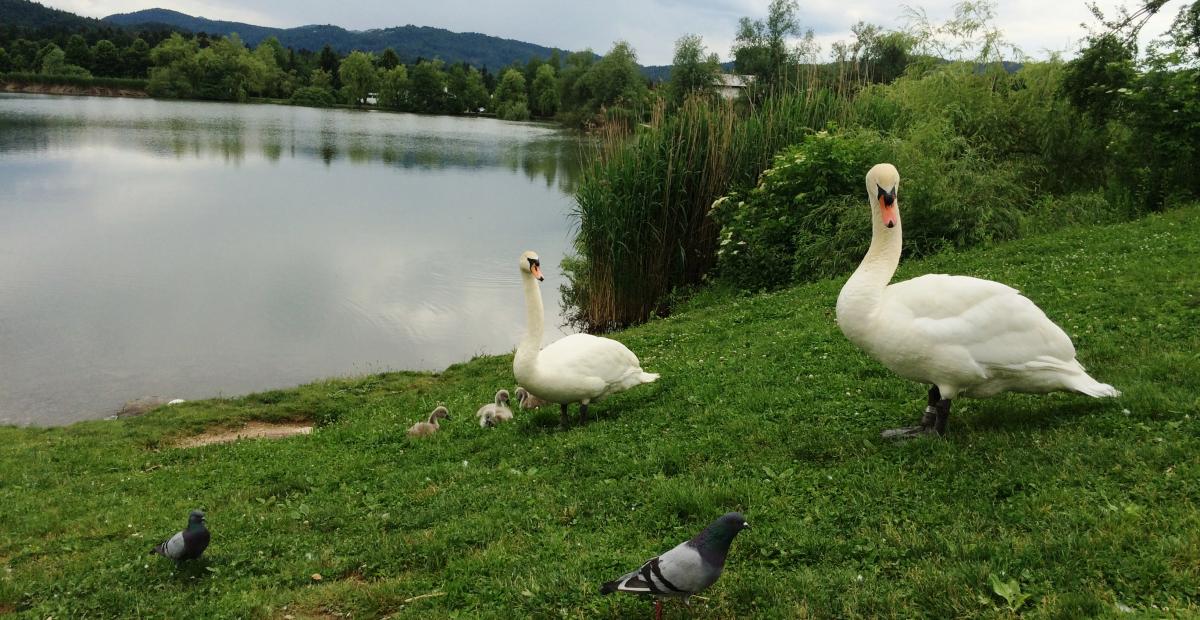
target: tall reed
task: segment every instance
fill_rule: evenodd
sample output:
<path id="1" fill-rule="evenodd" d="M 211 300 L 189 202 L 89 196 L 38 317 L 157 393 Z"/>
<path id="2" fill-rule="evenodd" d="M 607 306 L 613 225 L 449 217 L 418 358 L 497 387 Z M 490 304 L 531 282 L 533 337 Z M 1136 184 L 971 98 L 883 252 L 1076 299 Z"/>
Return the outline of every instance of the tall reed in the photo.
<path id="1" fill-rule="evenodd" d="M 694 97 L 670 115 L 661 104 L 651 116 L 651 121 L 630 131 L 611 125 L 599 129 L 595 149 L 581 174 L 575 211 L 580 231 L 575 243 L 579 258 L 564 262 L 570 283 L 563 291 L 565 305 L 573 309 L 569 320 L 590 331 L 601 331 L 640 322 L 665 309 L 672 290 L 698 283 L 714 264 L 718 230 L 708 214 L 713 201 L 736 186 L 753 185 L 779 149 L 832 122 L 848 122 L 853 112 L 852 100 L 839 83 L 824 84 L 815 68 L 810 73 L 797 75 L 789 93 L 765 98 L 761 104 L 740 107 L 729 101 Z"/>

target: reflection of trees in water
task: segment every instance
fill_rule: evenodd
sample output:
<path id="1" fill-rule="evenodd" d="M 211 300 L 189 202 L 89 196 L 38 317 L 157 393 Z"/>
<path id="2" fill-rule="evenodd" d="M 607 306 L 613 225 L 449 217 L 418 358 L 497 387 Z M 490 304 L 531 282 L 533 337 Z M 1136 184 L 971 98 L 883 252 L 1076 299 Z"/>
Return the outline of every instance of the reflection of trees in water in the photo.
<path id="1" fill-rule="evenodd" d="M 101 142 L 129 145 L 140 150 L 181 158 L 219 155 L 225 162 L 240 166 L 249 151 L 258 151 L 268 161 L 277 162 L 286 156 L 291 159 L 319 159 L 327 165 L 342 159 L 354 165 L 382 164 L 405 169 L 487 168 L 501 167 L 569 194 L 575 191 L 581 158 L 580 139 L 569 134 L 556 134 L 524 140 L 507 136 L 415 135 L 396 133 L 370 133 L 341 131 L 333 121 L 307 127 L 276 121 L 247 122 L 234 116 L 199 120 L 186 117 L 123 119 L 18 115 L 0 118 L 0 150 L 21 151 L 44 150 L 59 142 L 77 142 L 87 134 L 103 133 Z"/>

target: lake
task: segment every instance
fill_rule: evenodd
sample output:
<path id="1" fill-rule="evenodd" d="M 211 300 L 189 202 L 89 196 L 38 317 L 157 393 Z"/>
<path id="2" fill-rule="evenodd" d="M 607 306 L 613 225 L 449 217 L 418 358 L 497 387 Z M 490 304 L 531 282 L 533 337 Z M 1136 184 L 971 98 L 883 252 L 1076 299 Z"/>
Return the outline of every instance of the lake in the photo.
<path id="1" fill-rule="evenodd" d="M 148 396 L 191 399 L 237 395 L 325 378 L 399 369 L 436 370 L 476 355 L 511 352 L 524 330 L 523 298 L 516 260 L 525 249 L 538 250 L 546 268 L 547 342 L 562 336 L 557 287 L 563 281 L 558 266 L 573 237 L 571 190 L 578 169 L 579 139 L 552 126 L 485 119 L 259 105 L 0 94 L 0 423 L 51 425 L 112 415 L 127 401 Z"/>

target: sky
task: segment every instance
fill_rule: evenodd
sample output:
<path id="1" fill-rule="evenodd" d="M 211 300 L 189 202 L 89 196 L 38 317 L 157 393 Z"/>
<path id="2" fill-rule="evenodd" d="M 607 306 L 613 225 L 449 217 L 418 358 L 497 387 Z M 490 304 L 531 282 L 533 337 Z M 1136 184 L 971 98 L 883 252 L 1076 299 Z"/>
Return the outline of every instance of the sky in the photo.
<path id="1" fill-rule="evenodd" d="M 709 50 L 728 60 L 740 17 L 764 18 L 770 0 L 608 0 L 604 2 L 575 2 L 559 0 L 511 0 L 504 2 L 482 2 L 478 0 L 399 1 L 393 0 L 356 0 L 348 3 L 323 0 L 40 0 L 46 5 L 94 18 L 160 6 L 196 16 L 285 28 L 310 24 L 332 24 L 355 30 L 412 25 L 438 27 L 458 32 L 476 32 L 571 50 L 588 48 L 603 54 L 618 40 L 627 40 L 636 49 L 641 65 L 671 64 L 674 40 L 685 34 L 701 34 Z M 1083 0 L 1013 0 L 996 3 L 996 24 L 1028 57 L 1045 58 L 1055 50 L 1071 56 L 1087 32 L 1080 24 L 1094 22 Z M 891 29 L 904 29 L 904 4 L 922 8 L 934 23 L 952 16 L 954 0 L 913 0 L 907 3 L 884 0 L 800 0 L 799 21 L 803 28 L 813 30 L 823 58 L 828 58 L 832 43 L 850 39 L 850 26 L 861 20 Z M 1169 3 L 1145 30 L 1148 35 L 1166 30 L 1182 2 L 1177 0 Z M 1119 5 L 1118 1 L 1100 0 L 1102 9 Z"/>

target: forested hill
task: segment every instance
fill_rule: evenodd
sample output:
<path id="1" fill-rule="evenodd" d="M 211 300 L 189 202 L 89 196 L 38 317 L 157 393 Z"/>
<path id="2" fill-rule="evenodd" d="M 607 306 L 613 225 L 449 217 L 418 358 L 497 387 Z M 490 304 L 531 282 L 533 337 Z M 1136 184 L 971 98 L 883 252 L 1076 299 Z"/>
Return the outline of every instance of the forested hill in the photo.
<path id="1" fill-rule="evenodd" d="M 211 20 L 164 9 L 151 9 L 131 13 L 112 15 L 103 19 L 116 25 L 131 26 L 161 24 L 180 29 L 224 36 L 235 32 L 248 45 L 253 47 L 269 36 L 275 36 L 284 46 L 298 49 L 320 50 L 326 43 L 342 54 L 355 50 L 381 52 L 390 46 L 407 62 L 420 58 L 438 58 L 449 63 L 464 61 L 474 66 L 503 67 L 515 62 L 526 63 L 531 57 L 548 58 L 554 49 L 535 44 L 476 33 L 458 33 L 439 28 L 408 25 L 399 27 L 361 31 L 352 31 L 333 25 L 312 25 L 283 29 L 233 22 Z"/>
<path id="2" fill-rule="evenodd" d="M 103 26 L 102 21 L 76 15 L 72 13 L 44 6 L 39 3 L 26 0 L 0 0 L 0 26 L 12 28 L 33 30 L 46 29 L 78 30 L 95 28 Z"/>

